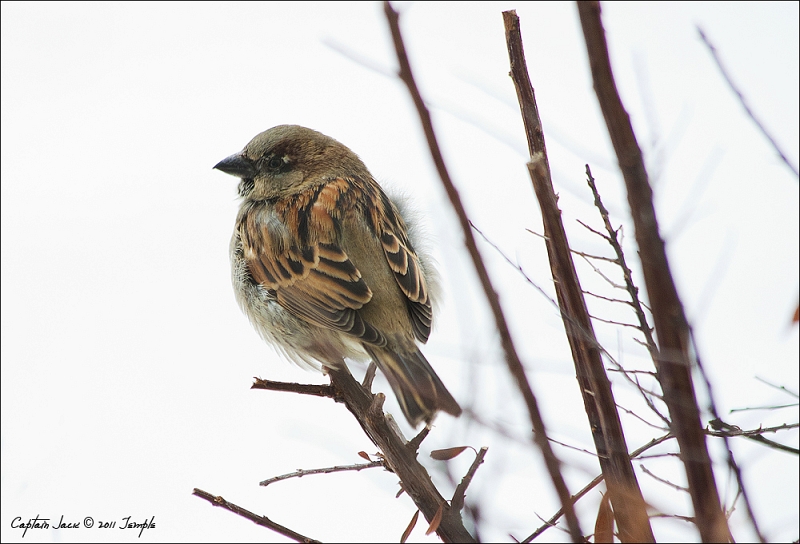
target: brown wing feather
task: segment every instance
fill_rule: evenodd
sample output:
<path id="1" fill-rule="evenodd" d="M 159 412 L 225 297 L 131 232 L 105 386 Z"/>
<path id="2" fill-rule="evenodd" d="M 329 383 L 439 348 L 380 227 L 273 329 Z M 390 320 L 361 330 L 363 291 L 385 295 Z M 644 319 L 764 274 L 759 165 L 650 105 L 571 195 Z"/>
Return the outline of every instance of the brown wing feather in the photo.
<path id="1" fill-rule="evenodd" d="M 431 332 L 432 320 L 432 310 L 427 290 L 427 286 L 419 259 L 412 249 L 405 235 L 396 236 L 387 226 L 380 238 L 388 263 L 394 274 L 396 281 L 408 300 L 408 306 L 415 337 L 422 342 L 426 342 Z M 402 233 L 402 229 L 398 228 L 398 233 Z"/>
<path id="2" fill-rule="evenodd" d="M 362 319 L 358 312 L 372 297 L 372 292 L 362 278 L 360 273 L 340 246 L 330 239 L 335 232 L 333 228 L 323 230 L 324 241 L 319 234 L 303 248 L 293 245 L 281 252 L 281 246 L 285 246 L 286 238 L 293 242 L 300 242 L 288 232 L 278 233 L 268 231 L 266 224 L 275 227 L 275 223 L 253 220 L 253 214 L 269 212 L 254 210 L 243 218 L 238 228 L 248 268 L 254 281 L 276 292 L 278 302 L 296 316 L 319 326 L 344 332 L 377 346 L 384 346 L 387 342 L 380 333 Z M 323 222 L 322 212 L 317 205 L 311 211 L 314 221 Z M 334 221 L 328 216 L 327 221 Z"/>

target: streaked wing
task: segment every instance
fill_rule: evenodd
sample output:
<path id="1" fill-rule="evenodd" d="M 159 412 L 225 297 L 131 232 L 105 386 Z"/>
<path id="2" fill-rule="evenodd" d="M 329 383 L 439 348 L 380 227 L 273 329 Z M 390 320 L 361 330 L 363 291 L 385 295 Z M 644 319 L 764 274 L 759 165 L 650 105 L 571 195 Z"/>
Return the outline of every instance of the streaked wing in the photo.
<path id="1" fill-rule="evenodd" d="M 314 324 L 346 333 L 377 346 L 385 345 L 386 340 L 371 326 L 363 320 L 357 311 L 372 298 L 372 292 L 362 278 L 360 273 L 340 246 L 336 243 L 310 242 L 303 247 L 287 244 L 298 240 L 269 222 L 245 215 L 239 223 L 239 233 L 248 267 L 254 281 L 276 292 L 278 302 L 296 316 Z M 252 214 L 267 213 L 262 210 L 254 210 Z M 280 250 L 281 246 L 289 245 L 288 249 Z M 267 225 L 271 225 L 273 232 L 268 231 Z"/>
<path id="2" fill-rule="evenodd" d="M 277 290 L 278 302 L 294 314 L 320 326 L 341 331 L 357 337 L 363 341 L 379 346 L 385 345 L 386 341 L 377 330 L 363 320 L 357 311 L 372 298 L 372 292 L 363 280 L 360 273 L 355 267 L 341 248 L 331 244 L 318 244 L 320 256 L 317 266 L 312 268 L 305 277 L 289 286 Z"/>
<path id="3" fill-rule="evenodd" d="M 380 237 L 386 258 L 398 284 L 408 300 L 408 306 L 415 337 L 424 344 L 430 335 L 432 323 L 432 308 L 428 295 L 426 282 L 419 259 L 410 247 L 408 240 L 404 235 L 397 236 L 386 226 Z"/>

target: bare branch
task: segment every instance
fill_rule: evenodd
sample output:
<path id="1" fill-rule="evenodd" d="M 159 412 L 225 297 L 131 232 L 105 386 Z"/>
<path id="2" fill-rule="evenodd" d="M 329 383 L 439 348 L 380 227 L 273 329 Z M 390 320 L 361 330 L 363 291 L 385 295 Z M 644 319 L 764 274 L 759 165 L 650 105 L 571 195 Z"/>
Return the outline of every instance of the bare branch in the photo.
<path id="1" fill-rule="evenodd" d="M 303 384 L 266 380 L 255 377 L 251 389 L 258 389 L 289 392 L 321 397 L 336 398 L 335 390 L 329 385 Z"/>
<path id="2" fill-rule="evenodd" d="M 761 428 L 750 431 L 744 431 L 740 428 L 736 426 L 730 425 L 717 418 L 710 422 L 714 431 L 707 431 L 707 435 L 718 437 L 731 437 L 742 436 L 758 442 L 775 449 L 798 455 L 800 455 L 800 449 L 784 445 L 761 436 L 765 433 L 791 429 L 800 427 L 800 423 L 786 424 L 774 427 L 766 428 Z"/>
<path id="3" fill-rule="evenodd" d="M 745 486 L 741 470 L 736 461 L 727 436 L 723 436 L 722 439 L 725 446 L 728 465 L 730 469 L 734 474 L 738 485 L 737 500 L 740 495 L 744 501 L 747 515 L 757 536 L 762 543 L 766 542 L 765 538 L 761 532 Z M 708 408 L 713 418 L 713 422 L 722 422 L 718 414 L 712 386 L 709 378 L 702 361 L 695 339 L 693 329 L 689 327 L 690 338 L 695 356 L 697 367 L 705 385 L 708 396 Z M 753 440 L 783 446 L 777 444 L 762 437 L 752 437 Z M 782 447 L 778 447 L 774 449 L 782 449 Z"/>
<path id="4" fill-rule="evenodd" d="M 690 331 L 683 307 L 672 277 L 663 239 L 660 234 L 653 202 L 653 195 L 642 155 L 628 114 L 621 101 L 612 72 L 605 34 L 600 15 L 600 2 L 577 2 L 578 11 L 584 35 L 595 90 L 625 183 L 650 304 L 659 341 L 656 367 L 673 424 L 671 428 L 676 435 L 682 454 L 698 529 L 704 542 L 725 542 L 733 540 L 721 504 L 710 457 L 700 421 L 700 415 L 691 375 L 694 360 L 690 355 Z"/>
<path id="5" fill-rule="evenodd" d="M 679 491 L 689 492 L 688 488 L 678 485 L 670 481 L 657 476 L 649 470 L 642 464 L 640 464 L 639 467 L 644 473 L 650 476 L 654 479 Z"/>
<path id="6" fill-rule="evenodd" d="M 603 261 L 616 264 L 618 260 L 615 258 L 607 257 L 603 256 L 590 254 L 583 252 L 577 250 L 571 249 L 571 253 L 585 258 L 586 259 L 600 260 Z"/>
<path id="7" fill-rule="evenodd" d="M 608 235 L 604 237 L 609 243 L 617 256 L 617 262 L 623 273 L 625 287 L 631 300 L 630 304 L 633 308 L 639 322 L 639 328 L 645 336 L 645 345 L 653 358 L 657 352 L 656 344 L 652 334 L 652 329 L 648 322 L 639 297 L 639 289 L 634 283 L 631 270 L 628 265 L 618 237 L 618 231 L 612 227 L 609 213 L 603 203 L 588 164 L 586 165 L 587 183 L 592 191 L 595 205 L 601 216 Z"/>
<path id="8" fill-rule="evenodd" d="M 774 384 L 760 377 L 756 376 L 755 379 L 769 386 L 785 392 L 790 395 L 796 398 L 800 398 L 800 394 L 797 393 L 788 389 L 784 386 Z"/>
<path id="9" fill-rule="evenodd" d="M 584 294 L 598 299 L 607 301 L 608 302 L 619 303 L 630 306 L 631 302 L 626 300 L 607 297 L 593 293 L 589 291 L 583 291 Z"/>
<path id="10" fill-rule="evenodd" d="M 216 496 L 195 487 L 192 494 L 206 500 L 214 506 L 221 507 L 264 527 L 268 528 L 297 542 L 308 543 L 315 543 L 320 541 L 312 539 L 274 522 L 265 516 L 260 516 L 224 499 L 222 496 Z"/>
<path id="11" fill-rule="evenodd" d="M 800 177 L 797 166 L 793 165 L 782 150 L 779 145 L 756 116 L 749 106 L 744 96 L 735 84 L 723 64 L 714 45 L 710 41 L 701 27 L 697 25 L 697 29 L 700 37 L 712 55 L 715 62 L 727 84 L 736 96 L 747 114 L 756 125 L 761 132 L 768 141 L 784 163 L 792 170 L 796 177 Z"/>
<path id="12" fill-rule="evenodd" d="M 609 320 L 605 319 L 592 315 L 591 318 L 596 321 L 598 321 L 609 324 L 625 327 L 633 328 L 637 330 L 641 330 L 640 329 L 639 325 L 621 322 L 613 320 Z"/>
<path id="13" fill-rule="evenodd" d="M 610 241 L 609 237 L 601 232 L 600 232 L 589 226 L 581 220 L 577 220 L 577 222 L 589 231 L 597 235 L 603 239 L 610 242 Z"/>
<path id="14" fill-rule="evenodd" d="M 525 374 L 524 368 L 517 353 L 499 301 L 472 235 L 468 219 L 459 195 L 447 171 L 433 128 L 430 116 L 415 82 L 399 25 L 399 15 L 387 0 L 384 4 L 385 12 L 391 31 L 399 64 L 399 78 L 405 83 L 417 109 L 433 160 L 449 198 L 459 220 L 465 239 L 465 244 L 471 257 L 496 323 L 508 367 L 521 392 L 527 407 L 534 431 L 534 440 L 541 449 L 548 471 L 561 501 L 565 505 L 573 539 L 579 542 L 582 538 L 577 518 L 568 503 L 569 493 L 560 470 L 560 463 L 553 453 L 547 438 L 546 429 L 536 399 Z"/>
<path id="15" fill-rule="evenodd" d="M 522 543 L 528 543 L 535 539 L 548 529 L 552 527 L 556 527 L 556 524 L 563 514 L 563 509 L 559 509 L 555 514 L 540 527 L 530 535 L 523 540 Z M 631 453 L 630 458 L 633 459 L 638 457 L 646 451 L 674 437 L 671 433 L 669 433 L 653 440 Z M 602 474 L 596 477 L 588 484 L 572 497 L 571 500 L 574 504 L 598 485 L 604 479 Z"/>
<path id="16" fill-rule="evenodd" d="M 391 417 L 383 413 L 382 408 L 385 396 L 381 393 L 374 395 L 365 389 L 355 380 L 346 367 L 335 369 L 329 369 L 328 373 L 333 387 L 348 409 L 358 421 L 369 438 L 379 449 L 383 456 L 383 465 L 399 477 L 403 489 L 411 498 L 430 523 L 442 504 L 446 502 L 433 484 L 429 474 L 417 460 L 416 451 L 412 451 Z M 475 542 L 473 538 L 464 526 L 460 514 L 445 506 L 441 522 L 436 529 L 438 536 L 445 542 Z"/>
<path id="17" fill-rule="evenodd" d="M 367 463 L 348 465 L 335 466 L 313 469 L 298 469 L 297 471 L 269 478 L 259 483 L 260 486 L 267 486 L 273 483 L 293 478 L 300 478 L 307 475 L 318 474 L 325 474 L 348 471 L 359 471 L 370 468 L 380 467 L 384 466 L 384 460 L 379 460 Z"/>
<path id="18" fill-rule="evenodd" d="M 626 408 L 617 403 L 617 407 L 625 412 L 631 416 L 639 420 L 643 423 L 651 427 L 663 432 L 669 430 L 669 429 L 652 423 L 643 418 L 633 411 Z"/>
<path id="19" fill-rule="evenodd" d="M 610 285 L 614 288 L 622 290 L 626 287 L 618 284 L 609 278 L 596 266 L 584 255 L 580 255 L 593 269 L 593 271 L 601 277 Z"/>
<path id="20" fill-rule="evenodd" d="M 482 447 L 479 451 L 465 476 L 456 488 L 451 501 L 451 507 L 457 511 L 459 511 L 463 508 L 467 489 L 471 482 L 478 468 L 483 462 L 488 450 L 488 447 Z"/>
<path id="21" fill-rule="evenodd" d="M 430 432 L 431 428 L 430 426 L 426 425 L 414 438 L 407 443 L 407 447 L 410 451 L 415 452 L 418 450 L 423 440 L 427 437 Z"/>
<path id="22" fill-rule="evenodd" d="M 370 361 L 370 364 L 369 364 L 362 382 L 362 387 L 369 391 L 373 390 L 372 389 L 372 384 L 377 370 L 377 366 L 374 361 Z"/>
<path id="23" fill-rule="evenodd" d="M 562 319 L 571 350 L 585 410 L 602 471 L 605 477 L 622 542 L 655 542 L 645 505 L 628 452 L 624 434 L 614 398 L 602 358 L 603 351 L 597 341 L 575 267 L 552 181 L 544 134 L 534 91 L 527 68 L 518 18 L 514 10 L 503 12 L 511 72 L 522 116 L 531 158 L 527 166 L 536 197 L 541 211 L 547 251 Z M 575 529 L 568 516 L 568 526 L 573 539 L 577 537 Z"/>
<path id="24" fill-rule="evenodd" d="M 800 406 L 800 404 L 796 403 L 791 403 L 791 404 L 760 406 L 752 407 L 736 408 L 730 409 L 729 413 L 733 413 L 745 411 L 768 410 L 770 411 L 780 409 L 787 408 L 791 408 L 795 407 Z"/>

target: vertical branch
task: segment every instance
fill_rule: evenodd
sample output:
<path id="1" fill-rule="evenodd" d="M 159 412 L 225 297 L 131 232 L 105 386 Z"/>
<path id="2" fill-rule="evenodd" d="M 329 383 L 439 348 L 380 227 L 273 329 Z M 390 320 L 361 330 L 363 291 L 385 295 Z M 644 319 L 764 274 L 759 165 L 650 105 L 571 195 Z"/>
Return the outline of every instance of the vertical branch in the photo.
<path id="1" fill-rule="evenodd" d="M 604 369 L 601 355 L 572 257 L 552 183 L 543 130 L 525 59 L 518 18 L 514 10 L 503 12 L 503 16 L 512 77 L 515 86 L 527 136 L 531 160 L 528 165 L 535 192 L 542 212 L 545 240 L 558 301 L 576 369 L 576 373 L 602 471 L 606 480 L 622 542 L 655 542 L 639 485 L 630 459 L 610 383 Z"/>
<path id="2" fill-rule="evenodd" d="M 391 31 L 399 63 L 399 77 L 406 85 L 417 109 L 435 165 L 461 225 L 467 249 L 471 257 L 496 323 L 508 367 L 525 401 L 534 431 L 534 440 L 541 450 L 551 479 L 564 509 L 572 539 L 576 542 L 582 542 L 583 538 L 563 476 L 560 471 L 560 463 L 556 457 L 547 438 L 545 426 L 536 399 L 525 374 L 523 366 L 516 351 L 496 293 L 493 288 L 487 271 L 479 253 L 461 200 L 445 166 L 433 129 L 429 113 L 415 83 L 399 26 L 399 15 L 387 1 L 384 5 L 386 15 Z"/>
<path id="3" fill-rule="evenodd" d="M 695 519 L 703 542 L 723 542 L 732 539 L 723 513 L 703 430 L 691 375 L 693 362 L 689 352 L 690 338 L 688 323 L 671 275 L 664 242 L 660 236 L 646 169 L 629 117 L 618 94 L 612 72 L 598 1 L 576 3 L 585 38 L 595 90 L 625 182 L 648 295 L 651 305 L 658 341 L 657 373 L 672 420 L 672 428 L 680 447 L 695 513 Z"/>

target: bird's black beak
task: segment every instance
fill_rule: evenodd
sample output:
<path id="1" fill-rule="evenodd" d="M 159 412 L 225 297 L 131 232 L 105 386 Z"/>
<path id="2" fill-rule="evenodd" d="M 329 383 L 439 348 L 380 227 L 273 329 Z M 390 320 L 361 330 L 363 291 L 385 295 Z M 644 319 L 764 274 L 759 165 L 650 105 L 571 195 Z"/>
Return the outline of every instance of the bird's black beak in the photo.
<path id="1" fill-rule="evenodd" d="M 213 167 L 225 173 L 244 179 L 253 178 L 257 172 L 256 168 L 253 162 L 239 153 L 238 153 L 225 158 Z"/>

